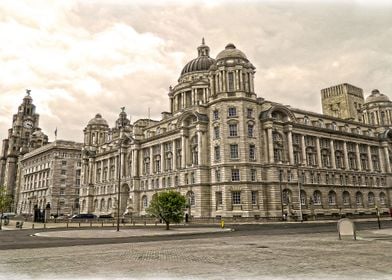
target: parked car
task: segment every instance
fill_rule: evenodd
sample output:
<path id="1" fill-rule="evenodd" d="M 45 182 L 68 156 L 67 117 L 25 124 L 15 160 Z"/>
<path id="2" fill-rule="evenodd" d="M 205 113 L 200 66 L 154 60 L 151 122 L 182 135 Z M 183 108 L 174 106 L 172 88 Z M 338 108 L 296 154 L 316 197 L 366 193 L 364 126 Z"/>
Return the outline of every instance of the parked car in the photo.
<path id="1" fill-rule="evenodd" d="M 76 220 L 91 219 L 96 219 L 97 217 L 96 215 L 92 214 L 78 214 L 73 216 L 72 215 L 71 220 Z"/>
<path id="2" fill-rule="evenodd" d="M 102 215 L 101 216 L 100 214 L 99 219 L 114 219 L 113 216 L 112 216 L 109 214 L 104 215 L 106 214 Z"/>
<path id="3" fill-rule="evenodd" d="M 5 218 L 9 218 L 7 219 L 15 217 L 17 215 L 15 213 L 11 212 L 6 212 L 8 213 L 3 213 L 2 218 L 4 219 Z"/>

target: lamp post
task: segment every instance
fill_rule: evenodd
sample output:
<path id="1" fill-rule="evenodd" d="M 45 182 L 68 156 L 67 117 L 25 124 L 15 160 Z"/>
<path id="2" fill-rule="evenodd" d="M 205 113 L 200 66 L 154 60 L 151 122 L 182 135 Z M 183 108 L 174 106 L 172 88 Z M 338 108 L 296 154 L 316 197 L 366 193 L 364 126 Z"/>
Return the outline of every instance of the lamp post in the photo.
<path id="1" fill-rule="evenodd" d="M 121 133 L 120 131 L 119 146 L 119 155 L 118 174 L 118 183 L 117 202 L 117 233 L 120 229 L 120 196 L 121 178 L 121 168 L 122 144 Z"/>
<path id="2" fill-rule="evenodd" d="M 282 173 L 283 171 L 280 167 L 279 169 L 279 183 L 280 195 L 281 211 L 281 219 L 284 220 L 283 204 L 283 200 L 282 183 Z"/>
<path id="3" fill-rule="evenodd" d="M 299 214 L 300 214 L 299 218 L 300 222 L 303 222 L 302 204 L 301 197 L 301 185 L 302 175 L 300 178 L 300 167 L 298 164 L 297 169 L 297 175 L 298 187 L 299 203 Z"/>

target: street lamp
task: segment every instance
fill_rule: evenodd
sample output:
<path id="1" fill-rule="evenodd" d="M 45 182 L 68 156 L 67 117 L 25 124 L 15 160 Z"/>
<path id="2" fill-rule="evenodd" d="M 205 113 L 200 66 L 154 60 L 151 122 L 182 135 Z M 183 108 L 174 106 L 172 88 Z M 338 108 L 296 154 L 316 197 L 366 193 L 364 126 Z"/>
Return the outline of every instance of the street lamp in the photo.
<path id="1" fill-rule="evenodd" d="M 283 200 L 282 183 L 282 173 L 283 171 L 280 167 L 279 169 L 279 183 L 280 195 L 281 211 L 281 219 L 284 220 L 283 204 Z"/>
<path id="2" fill-rule="evenodd" d="M 298 164 L 297 169 L 297 175 L 298 187 L 299 203 L 299 211 L 300 217 L 299 215 L 300 222 L 303 222 L 302 204 L 301 197 L 301 181 L 303 177 L 301 176 L 300 178 L 300 167 Z"/>
<path id="3" fill-rule="evenodd" d="M 121 178 L 121 168 L 122 144 L 121 132 L 120 130 L 119 147 L 119 156 L 118 175 L 118 183 L 117 202 L 117 233 L 120 229 L 120 196 Z M 120 129 L 121 131 L 121 128 Z"/>

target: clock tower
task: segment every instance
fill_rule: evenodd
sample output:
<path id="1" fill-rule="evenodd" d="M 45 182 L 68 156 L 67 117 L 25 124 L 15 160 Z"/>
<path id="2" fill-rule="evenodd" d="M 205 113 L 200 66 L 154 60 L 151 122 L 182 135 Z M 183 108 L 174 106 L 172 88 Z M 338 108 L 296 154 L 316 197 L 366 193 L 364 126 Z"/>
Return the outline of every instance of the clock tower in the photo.
<path id="1" fill-rule="evenodd" d="M 16 182 L 18 163 L 18 157 L 34 149 L 46 144 L 48 141 L 48 137 L 41 132 L 39 126 L 39 116 L 35 111 L 35 106 L 33 103 L 32 97 L 30 96 L 31 90 L 26 90 L 26 95 L 23 99 L 22 103 L 18 108 L 18 112 L 13 115 L 12 126 L 8 131 L 8 138 L 3 140 L 1 153 L 0 156 L 0 186 L 5 186 L 8 193 L 14 195 L 15 193 Z M 39 139 L 37 139 L 36 135 L 40 135 Z"/>

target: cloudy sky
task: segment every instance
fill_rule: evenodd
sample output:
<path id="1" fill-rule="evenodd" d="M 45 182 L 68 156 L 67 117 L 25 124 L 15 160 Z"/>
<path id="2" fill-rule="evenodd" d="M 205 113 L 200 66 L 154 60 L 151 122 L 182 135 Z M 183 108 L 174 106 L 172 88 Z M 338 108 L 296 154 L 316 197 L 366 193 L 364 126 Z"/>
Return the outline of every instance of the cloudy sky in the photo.
<path id="1" fill-rule="evenodd" d="M 0 4 L 0 139 L 5 138 L 12 121 L 12 117 L 25 94 L 25 89 L 31 89 L 34 102 L 40 115 L 40 125 L 52 141 L 54 129 L 58 126 L 58 138 L 81 141 L 83 129 L 89 120 L 99 111 L 112 127 L 121 107 L 125 106 L 127 112 L 134 120 L 147 117 L 149 107 L 153 118 L 159 118 L 161 112 L 169 109 L 168 86 L 175 85 L 184 64 L 197 56 L 196 48 L 204 36 L 214 58 L 230 41 L 244 52 L 256 68 L 255 88 L 258 95 L 267 99 L 305 109 L 321 112 L 320 89 L 343 82 L 347 82 L 363 88 L 367 96 L 374 87 L 390 96 L 392 89 L 392 5 L 385 1 L 227 1 L 220 0 L 182 1 L 145 1 L 133 0 L 103 1 L 26 1 L 2 0 Z"/>

